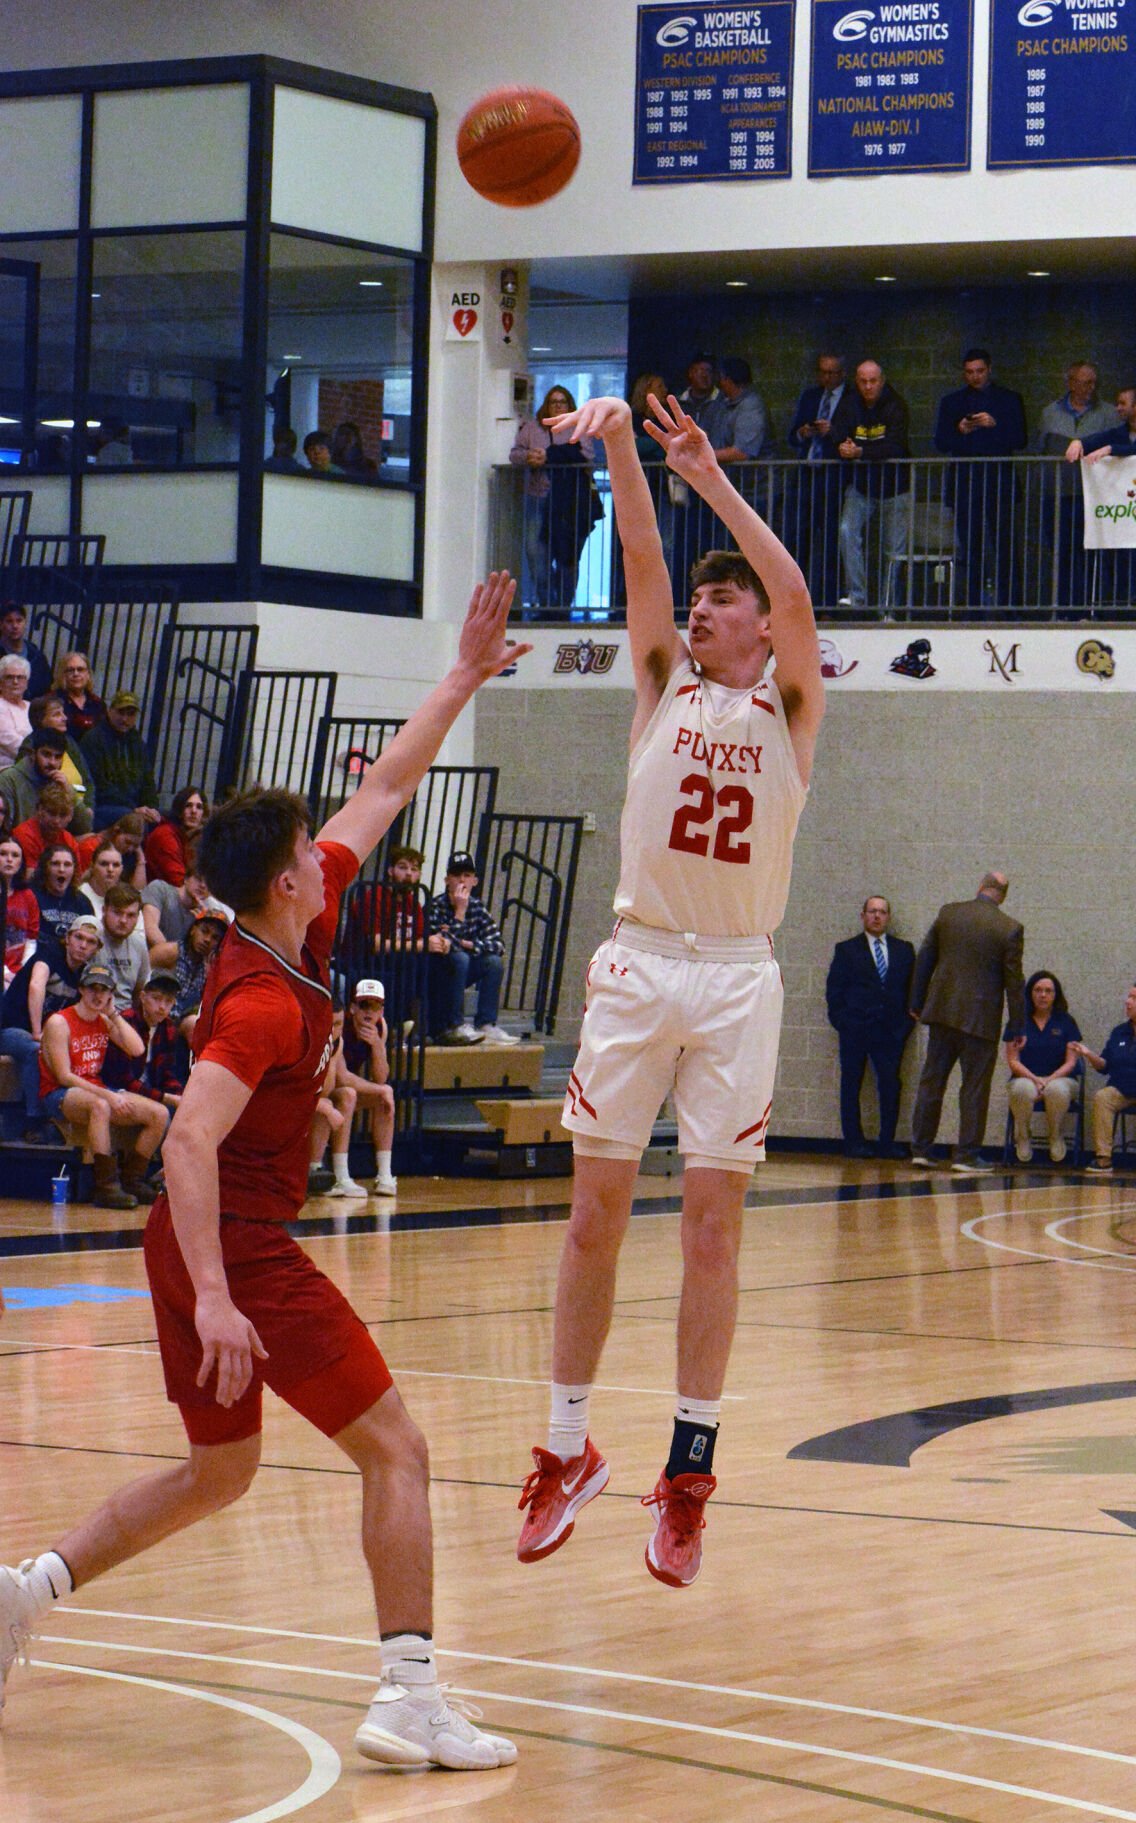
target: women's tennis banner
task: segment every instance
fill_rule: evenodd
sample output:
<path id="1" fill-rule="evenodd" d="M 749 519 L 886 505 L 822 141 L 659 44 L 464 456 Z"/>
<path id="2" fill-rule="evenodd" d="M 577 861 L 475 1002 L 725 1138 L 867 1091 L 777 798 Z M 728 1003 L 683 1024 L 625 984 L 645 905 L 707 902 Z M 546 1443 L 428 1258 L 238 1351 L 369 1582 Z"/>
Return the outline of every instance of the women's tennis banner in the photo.
<path id="1" fill-rule="evenodd" d="M 1126 0 L 1094 7 L 1089 0 L 991 0 L 991 34 L 988 166 L 995 168 L 1136 162 L 1136 17 L 1129 21 Z"/>

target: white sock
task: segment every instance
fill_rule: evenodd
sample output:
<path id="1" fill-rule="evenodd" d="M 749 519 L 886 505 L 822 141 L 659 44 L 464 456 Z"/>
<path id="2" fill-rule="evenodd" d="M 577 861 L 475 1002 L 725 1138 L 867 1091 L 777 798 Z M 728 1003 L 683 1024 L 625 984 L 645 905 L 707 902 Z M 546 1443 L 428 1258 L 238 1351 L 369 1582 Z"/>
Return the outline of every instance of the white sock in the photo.
<path id="1" fill-rule="evenodd" d="M 433 1688 L 437 1682 L 433 1639 L 416 1633 L 403 1633 L 384 1637 L 381 1642 L 382 1670 L 391 1680 L 409 1690 L 416 1691 Z"/>
<path id="2" fill-rule="evenodd" d="M 333 1152 L 331 1156 L 332 1168 L 336 1184 L 350 1183 L 349 1158 L 348 1153 L 337 1153 Z"/>
<path id="3" fill-rule="evenodd" d="M 713 1429 L 718 1428 L 720 1423 L 721 1400 L 701 1401 L 686 1397 L 680 1393 L 676 1395 L 675 1416 L 679 1421 Z"/>
<path id="4" fill-rule="evenodd" d="M 41 1611 L 46 1612 L 56 1600 L 62 1599 L 73 1592 L 73 1584 L 70 1572 L 64 1560 L 55 1551 L 49 1551 L 37 1557 L 27 1573 L 28 1587 Z"/>
<path id="5" fill-rule="evenodd" d="M 566 1462 L 583 1454 L 588 1434 L 588 1409 L 591 1384 L 570 1385 L 553 1382 L 551 1386 L 550 1416 L 548 1435 L 548 1449 Z"/>
<path id="6" fill-rule="evenodd" d="M 392 1177 L 392 1154 L 391 1150 L 381 1151 L 376 1149 L 375 1155 L 376 1165 L 376 1177 L 387 1178 Z"/>

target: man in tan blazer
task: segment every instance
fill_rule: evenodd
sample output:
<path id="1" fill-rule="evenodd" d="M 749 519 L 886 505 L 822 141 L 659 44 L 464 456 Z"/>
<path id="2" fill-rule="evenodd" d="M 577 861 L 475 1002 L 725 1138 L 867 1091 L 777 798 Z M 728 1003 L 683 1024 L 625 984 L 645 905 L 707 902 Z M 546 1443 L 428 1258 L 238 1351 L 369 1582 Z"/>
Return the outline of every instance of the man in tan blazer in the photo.
<path id="1" fill-rule="evenodd" d="M 956 1060 L 960 1065 L 959 1135 L 951 1170 L 966 1175 L 983 1169 L 979 1154 L 984 1137 L 990 1090 L 1003 1023 L 1003 997 L 1011 1027 L 1018 1028 L 1023 1020 L 1023 926 L 999 910 L 1008 890 L 1008 878 L 998 871 L 984 874 L 975 899 L 942 906 L 918 953 L 912 984 L 912 1016 L 928 1024 L 928 1044 L 913 1116 L 912 1163 L 929 1168 L 948 1077 Z"/>

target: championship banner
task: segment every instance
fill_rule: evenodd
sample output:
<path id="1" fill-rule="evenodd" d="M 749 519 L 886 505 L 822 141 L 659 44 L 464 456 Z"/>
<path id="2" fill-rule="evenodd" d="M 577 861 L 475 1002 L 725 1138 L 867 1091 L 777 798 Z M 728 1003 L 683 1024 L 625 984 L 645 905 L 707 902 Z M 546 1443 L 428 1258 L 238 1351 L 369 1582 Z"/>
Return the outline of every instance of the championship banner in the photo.
<path id="1" fill-rule="evenodd" d="M 638 22 L 633 184 L 650 184 L 790 177 L 790 137 L 795 0 L 763 0 L 763 4 L 705 7 L 652 4 L 639 7 Z"/>
<path id="2" fill-rule="evenodd" d="M 1100 8 L 1077 0 L 991 0 L 988 167 L 1000 168 L 1136 162 L 1136 39 L 1124 0 L 1106 0 Z"/>
<path id="3" fill-rule="evenodd" d="M 855 5 L 855 0 L 813 0 L 808 171 L 810 177 L 970 169 L 973 0 L 879 0 L 871 7 Z"/>
<path id="4" fill-rule="evenodd" d="M 1094 463 L 1082 459 L 1080 465 L 1084 496 L 1084 548 L 1094 550 L 1128 549 L 1136 547 L 1136 459 L 1129 456 L 1105 457 Z"/>

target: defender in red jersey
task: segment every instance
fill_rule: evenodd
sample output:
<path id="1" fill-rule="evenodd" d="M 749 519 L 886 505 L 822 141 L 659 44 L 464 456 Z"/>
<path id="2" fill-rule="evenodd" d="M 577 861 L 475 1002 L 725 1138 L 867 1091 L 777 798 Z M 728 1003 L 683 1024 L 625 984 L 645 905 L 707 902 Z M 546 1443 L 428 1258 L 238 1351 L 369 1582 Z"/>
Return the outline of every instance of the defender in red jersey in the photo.
<path id="1" fill-rule="evenodd" d="M 239 1497 L 251 1483 L 259 1460 L 262 1391 L 265 1383 L 334 1441 L 359 1469 L 363 1484 L 362 1540 L 382 1629 L 383 1678 L 355 1741 L 362 1754 L 383 1764 L 484 1769 L 513 1763 L 513 1743 L 478 1729 L 448 1704 L 437 1683 L 432 1638 L 432 1547 L 426 1447 L 366 1326 L 284 1228 L 306 1197 L 308 1132 L 330 1056 L 331 1002 L 328 963 L 342 892 L 418 785 L 452 724 L 480 685 L 531 648 L 507 644 L 504 631 L 515 586 L 505 572 L 475 589 L 461 634 L 458 662 L 366 774 L 354 796 L 313 840 L 304 801 L 285 791 L 255 791 L 221 808 L 204 831 L 198 860 L 211 890 L 237 912 L 210 973 L 194 1038 L 196 1062 L 164 1149 L 168 1194 L 154 1204 L 144 1241 L 168 1396 L 180 1409 L 191 1446 L 186 1462 L 125 1487 L 42 1556 L 0 1573 L 0 1689 L 20 1647 L 57 1598 Z"/>
<path id="2" fill-rule="evenodd" d="M 647 1504 L 656 1519 L 644 1556 L 649 1573 L 670 1587 L 687 1587 L 700 1573 L 705 1504 L 717 1484 L 711 1470 L 738 1297 L 737 1269 L 744 1197 L 754 1163 L 763 1159 L 777 1057 L 783 989 L 771 942 L 788 894 L 794 834 L 805 799 L 824 701 L 817 633 L 805 579 L 790 553 L 733 486 L 722 466 L 739 452 L 717 451 L 674 396 L 666 404 L 649 394 L 652 417 L 644 426 L 676 472 L 733 535 L 739 550 L 708 552 L 693 568 L 687 640 L 678 631 L 653 499 L 639 461 L 628 404 L 599 397 L 555 421 L 554 429 L 603 440 L 624 557 L 635 695 L 615 931 L 592 960 L 580 1046 L 561 1119 L 574 1135 L 574 1198 L 557 1286 L 548 1446 L 536 1446 L 519 1505 L 526 1513 L 516 1551 L 522 1562 L 540 1561 L 569 1539 L 579 1510 L 606 1485 L 608 1466 L 588 1433 L 589 1398 L 613 1312 L 617 1259 L 630 1214 L 640 1157 L 663 1097 L 673 1091 L 684 1173 L 682 1223 L 683 1281 L 677 1321 L 677 1394 L 670 1452 Z"/>

